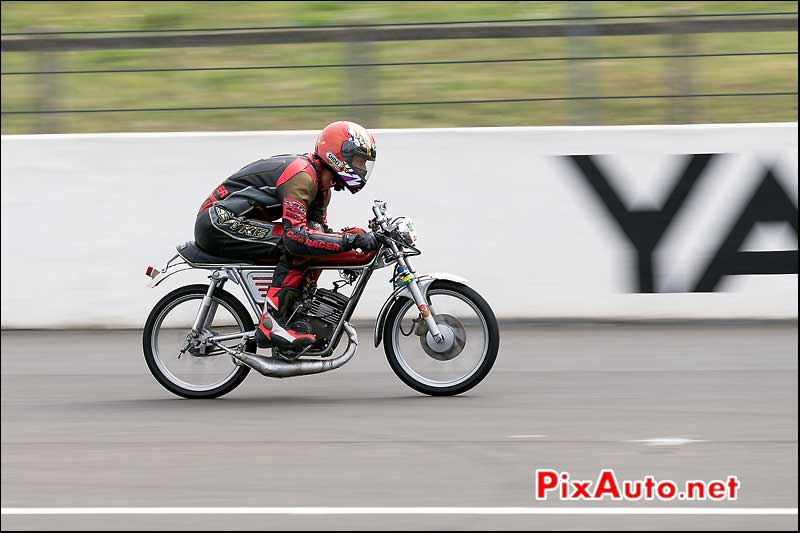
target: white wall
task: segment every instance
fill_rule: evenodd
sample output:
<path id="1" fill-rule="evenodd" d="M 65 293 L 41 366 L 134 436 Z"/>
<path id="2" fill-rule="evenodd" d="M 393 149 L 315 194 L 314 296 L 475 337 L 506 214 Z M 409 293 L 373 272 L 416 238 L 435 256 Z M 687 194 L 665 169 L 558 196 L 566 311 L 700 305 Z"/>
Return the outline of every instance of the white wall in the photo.
<path id="1" fill-rule="evenodd" d="M 373 198 L 388 200 L 393 214 L 414 218 L 424 254 L 416 261 L 419 271 L 448 271 L 468 277 L 501 317 L 576 318 L 797 318 L 797 275 L 733 276 L 722 282 L 723 293 L 636 294 L 632 247 L 565 154 L 608 154 L 596 159 L 629 207 L 662 205 L 684 160 L 679 154 L 726 153 L 715 160 L 668 230 L 657 250 L 660 286 L 681 284 L 696 277 L 758 184 L 764 166 L 772 165 L 796 208 L 797 204 L 797 123 L 705 126 L 496 128 L 375 131 L 380 156 L 371 182 L 361 194 L 335 193 L 329 215 L 332 226 L 365 225 Z M 153 290 L 146 287 L 145 266 L 162 266 L 179 242 L 192 239 L 195 213 L 209 192 L 226 177 L 252 160 L 276 154 L 310 151 L 317 132 L 244 132 L 2 136 L 2 327 L 141 327 L 152 304 L 179 283 L 197 280 L 187 276 Z M 763 224 L 747 240 L 747 250 L 797 250 L 797 236 L 788 225 Z M 356 317 L 373 317 L 389 291 L 387 270 L 377 272 Z"/>

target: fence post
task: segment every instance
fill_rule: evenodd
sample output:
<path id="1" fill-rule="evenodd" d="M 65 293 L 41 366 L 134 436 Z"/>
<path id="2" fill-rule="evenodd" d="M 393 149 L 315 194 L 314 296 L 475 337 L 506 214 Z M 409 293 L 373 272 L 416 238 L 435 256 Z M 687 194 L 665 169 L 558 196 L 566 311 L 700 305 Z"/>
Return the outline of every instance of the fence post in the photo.
<path id="1" fill-rule="evenodd" d="M 32 92 L 34 100 L 34 109 L 41 111 L 58 109 L 60 104 L 62 92 L 62 81 L 59 74 L 43 74 L 29 77 L 33 86 Z M 33 52 L 33 66 L 35 71 L 50 71 L 63 70 L 61 53 L 56 51 Z M 57 133 L 61 131 L 62 123 L 61 116 L 57 114 L 36 114 L 34 129 L 36 133 Z M 31 32 L 58 31 L 58 28 L 49 27 L 30 28 Z"/>
<path id="2" fill-rule="evenodd" d="M 344 70 L 347 77 L 348 94 L 347 98 L 348 102 L 357 103 L 375 102 L 376 92 L 376 79 L 374 74 L 373 67 L 349 67 Z M 374 63 L 375 43 L 358 38 L 363 32 L 353 31 L 354 40 L 346 43 L 347 51 L 346 55 L 348 64 L 363 63 Z M 374 129 L 378 127 L 378 112 L 376 107 L 356 106 L 348 109 L 349 115 L 347 119 L 358 123 L 369 129 Z M 366 18 L 351 19 L 348 23 L 362 25 L 371 23 Z"/>
<path id="3" fill-rule="evenodd" d="M 570 61 L 568 65 L 569 77 L 569 96 L 578 97 L 597 95 L 599 91 L 597 82 L 596 69 L 593 61 Z M 566 38 L 570 57 L 597 56 L 595 41 L 592 36 L 597 35 L 597 29 L 593 23 L 573 24 Z M 572 100 L 570 104 L 570 116 L 572 125 L 585 125 L 600 124 L 601 115 L 598 101 L 588 100 Z M 594 1 L 566 2 L 567 17 L 589 17 L 595 15 Z"/>
<path id="4" fill-rule="evenodd" d="M 684 95 L 694 93 L 693 72 L 693 67 L 695 59 L 684 57 L 675 57 L 667 60 L 667 85 L 671 94 L 679 94 Z M 671 98 L 669 103 L 671 123 L 676 124 L 696 123 L 701 121 L 698 111 L 692 98 Z M 692 34 L 680 32 L 684 22 L 677 18 L 673 23 L 674 32 L 667 35 L 667 48 L 670 53 L 677 55 L 686 55 L 694 53 Z M 680 10 L 675 14 L 686 14 L 686 10 Z"/>

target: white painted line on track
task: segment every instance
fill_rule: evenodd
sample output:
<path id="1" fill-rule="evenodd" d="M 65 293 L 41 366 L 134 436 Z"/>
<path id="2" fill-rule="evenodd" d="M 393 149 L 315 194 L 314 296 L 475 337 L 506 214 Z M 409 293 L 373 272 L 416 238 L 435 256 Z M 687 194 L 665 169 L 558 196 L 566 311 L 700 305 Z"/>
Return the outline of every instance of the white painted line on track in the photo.
<path id="1" fill-rule="evenodd" d="M 678 446 L 693 443 L 705 443 L 711 441 L 680 437 L 668 437 L 664 438 L 657 438 L 633 440 L 625 441 L 632 443 L 637 443 L 654 446 Z"/>
<path id="2" fill-rule="evenodd" d="M 543 435 L 536 434 L 532 435 L 513 435 L 506 437 L 509 438 L 514 439 L 535 438 L 546 438 L 547 436 L 548 435 Z"/>
<path id="3" fill-rule="evenodd" d="M 63 508 L 2 508 L 2 516 L 88 515 L 198 515 L 203 514 L 246 515 L 724 515 L 730 516 L 749 515 L 782 515 L 797 516 L 798 508 L 697 507 L 67 507 Z"/>

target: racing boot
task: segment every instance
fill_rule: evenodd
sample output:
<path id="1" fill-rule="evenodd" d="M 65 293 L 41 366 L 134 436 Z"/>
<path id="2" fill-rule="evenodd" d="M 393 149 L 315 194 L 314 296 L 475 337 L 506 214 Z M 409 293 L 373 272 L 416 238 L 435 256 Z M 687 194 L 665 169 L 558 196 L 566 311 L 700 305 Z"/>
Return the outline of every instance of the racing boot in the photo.
<path id="1" fill-rule="evenodd" d="M 278 289 L 270 289 L 256 333 L 256 341 L 259 348 L 273 347 L 286 350 L 301 351 L 315 342 L 317 338 L 311 334 L 298 333 L 292 330 L 285 329 L 280 323 L 277 317 L 271 313 L 270 300 L 276 307 L 279 315 L 285 317 L 292 302 L 297 298 L 299 291 L 292 288 L 286 288 Z"/>
<path id="2" fill-rule="evenodd" d="M 274 347 L 298 352 L 311 345 L 316 341 L 316 337 L 311 334 L 306 334 L 298 333 L 293 330 L 287 330 L 279 324 L 276 318 L 268 313 L 263 313 L 258 327 L 256 331 L 256 340 L 258 348 L 263 348 Z"/>

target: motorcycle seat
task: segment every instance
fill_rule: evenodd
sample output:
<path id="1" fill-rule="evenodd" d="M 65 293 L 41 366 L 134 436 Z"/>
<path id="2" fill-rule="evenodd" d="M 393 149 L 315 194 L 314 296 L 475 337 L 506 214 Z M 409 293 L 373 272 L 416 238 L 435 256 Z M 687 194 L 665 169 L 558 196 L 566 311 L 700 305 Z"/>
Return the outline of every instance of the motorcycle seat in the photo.
<path id="1" fill-rule="evenodd" d="M 176 248 L 181 257 L 191 264 L 199 266 L 226 265 L 277 265 L 279 259 L 258 259 L 260 260 L 225 257 L 217 256 L 209 253 L 204 250 L 193 241 L 188 241 L 178 245 Z"/>

